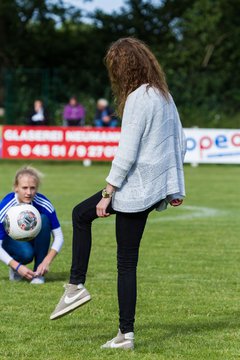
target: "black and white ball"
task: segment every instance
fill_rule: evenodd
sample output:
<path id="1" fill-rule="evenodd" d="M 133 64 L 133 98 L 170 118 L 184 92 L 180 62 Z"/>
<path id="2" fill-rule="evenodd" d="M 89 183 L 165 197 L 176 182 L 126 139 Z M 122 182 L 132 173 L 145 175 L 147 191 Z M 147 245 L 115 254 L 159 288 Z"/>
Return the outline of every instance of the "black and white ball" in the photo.
<path id="1" fill-rule="evenodd" d="M 10 208 L 7 212 L 4 221 L 4 226 L 5 230 L 10 237 L 15 240 L 25 241 L 29 241 L 36 237 L 39 233 L 42 225 L 41 221 L 41 217 L 39 211 L 33 206 L 29 204 L 20 204 Z"/>

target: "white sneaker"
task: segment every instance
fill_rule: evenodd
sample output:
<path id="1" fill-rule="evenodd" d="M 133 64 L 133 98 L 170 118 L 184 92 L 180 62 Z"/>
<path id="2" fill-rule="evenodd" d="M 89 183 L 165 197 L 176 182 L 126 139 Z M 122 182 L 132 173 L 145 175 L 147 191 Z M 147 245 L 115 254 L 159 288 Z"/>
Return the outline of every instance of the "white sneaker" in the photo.
<path id="1" fill-rule="evenodd" d="M 50 320 L 53 320 L 61 317 L 67 314 L 77 308 L 83 305 L 92 299 L 89 293 L 85 287 L 81 284 L 77 285 L 71 284 L 66 284 L 65 286 L 64 284 L 65 291 L 54 311 L 50 316 Z"/>
<path id="2" fill-rule="evenodd" d="M 45 283 L 45 279 L 44 276 L 36 276 L 38 277 L 34 277 L 31 281 L 30 284 L 43 284 Z"/>
<path id="3" fill-rule="evenodd" d="M 15 270 L 11 268 L 9 270 L 9 280 L 12 281 L 18 281 L 22 280 L 22 276 Z"/>
<path id="4" fill-rule="evenodd" d="M 120 330 L 119 331 L 116 337 L 109 341 L 108 341 L 103 345 L 100 347 L 103 349 L 117 348 L 122 349 L 129 349 L 133 350 L 134 348 L 134 334 L 133 332 L 125 333 L 127 334 L 122 334 Z"/>

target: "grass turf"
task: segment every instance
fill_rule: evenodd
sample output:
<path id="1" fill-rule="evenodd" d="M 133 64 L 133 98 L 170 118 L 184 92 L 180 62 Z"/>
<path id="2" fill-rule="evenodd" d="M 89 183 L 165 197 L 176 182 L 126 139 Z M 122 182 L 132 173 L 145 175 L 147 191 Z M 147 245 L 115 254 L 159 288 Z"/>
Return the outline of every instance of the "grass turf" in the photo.
<path id="1" fill-rule="evenodd" d="M 109 169 L 109 165 L 97 164 L 85 169 L 80 163 L 37 162 L 33 164 L 46 175 L 40 190 L 51 199 L 56 208 L 65 236 L 65 243 L 61 252 L 52 265 L 45 286 L 31 286 L 28 282 L 12 283 L 8 281 L 8 270 L 5 264 L 0 263 L 0 360 L 25 359 L 57 360 L 94 359 L 162 359 L 166 360 L 187 359 L 236 359 L 240 357 L 239 341 L 240 337 L 239 282 L 240 268 L 239 233 L 240 229 L 239 196 L 240 166 L 201 166 L 194 168 L 189 166 L 185 167 L 187 196 L 183 206 L 175 209 L 171 208 L 162 213 L 155 212 L 150 215 L 141 246 L 138 270 L 138 299 L 135 330 L 135 352 L 124 352 L 113 350 L 101 350 L 100 345 L 115 335 L 118 327 L 116 284 L 116 249 L 114 233 L 114 217 L 96 220 L 93 226 L 93 244 L 88 273 L 87 287 L 92 296 L 92 301 L 72 314 L 55 321 L 49 321 L 49 316 L 63 292 L 62 285 L 68 281 L 69 270 L 71 259 L 71 211 L 74 205 L 103 187 L 105 178 Z M 11 190 L 14 173 L 23 163 L 15 161 L 2 161 L 0 165 L 0 198 Z"/>

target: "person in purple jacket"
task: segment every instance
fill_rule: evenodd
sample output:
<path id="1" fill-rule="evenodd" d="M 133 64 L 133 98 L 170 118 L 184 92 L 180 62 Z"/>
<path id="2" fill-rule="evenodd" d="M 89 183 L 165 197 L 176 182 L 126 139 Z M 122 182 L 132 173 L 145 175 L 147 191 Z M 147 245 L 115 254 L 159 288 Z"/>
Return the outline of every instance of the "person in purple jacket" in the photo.
<path id="1" fill-rule="evenodd" d="M 63 117 L 64 121 L 64 125 L 69 126 L 83 126 L 84 124 L 85 112 L 85 108 L 79 103 L 78 102 L 76 97 L 74 96 L 72 96 L 69 101 L 69 102 L 64 108 Z"/>

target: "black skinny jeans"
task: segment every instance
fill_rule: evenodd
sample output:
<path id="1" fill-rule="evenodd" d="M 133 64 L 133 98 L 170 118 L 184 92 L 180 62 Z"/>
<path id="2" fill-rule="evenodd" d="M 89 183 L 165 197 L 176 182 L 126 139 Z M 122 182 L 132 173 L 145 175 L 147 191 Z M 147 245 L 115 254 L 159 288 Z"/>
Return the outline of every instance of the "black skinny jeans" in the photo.
<path id="1" fill-rule="evenodd" d="M 113 211 L 111 203 L 106 211 L 112 214 L 116 214 L 116 229 L 117 251 L 118 285 L 118 293 L 120 329 L 122 333 L 132 332 L 134 329 L 134 323 L 137 293 L 136 276 L 136 270 L 137 266 L 140 242 L 143 234 L 148 215 L 157 205 L 155 205 L 145 211 L 136 213 L 125 213 Z M 92 221 L 98 217 L 96 213 L 96 206 L 102 197 L 101 191 L 76 206 L 73 210 L 72 216 L 73 224 L 72 262 L 70 278 L 70 283 L 73 284 L 85 283 L 91 248 L 91 243 L 92 239 L 91 232 Z"/>

